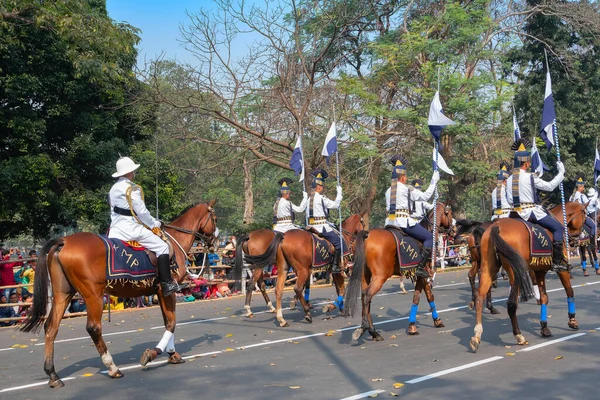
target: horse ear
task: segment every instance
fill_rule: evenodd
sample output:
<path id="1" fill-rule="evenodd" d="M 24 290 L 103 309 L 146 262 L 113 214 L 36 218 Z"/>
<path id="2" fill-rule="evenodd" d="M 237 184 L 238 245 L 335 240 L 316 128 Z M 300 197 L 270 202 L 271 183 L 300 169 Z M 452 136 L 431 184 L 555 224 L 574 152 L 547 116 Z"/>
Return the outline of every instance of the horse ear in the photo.
<path id="1" fill-rule="evenodd" d="M 208 206 L 212 208 L 216 204 L 217 200 L 216 198 L 214 199 L 213 199 L 208 202 Z"/>

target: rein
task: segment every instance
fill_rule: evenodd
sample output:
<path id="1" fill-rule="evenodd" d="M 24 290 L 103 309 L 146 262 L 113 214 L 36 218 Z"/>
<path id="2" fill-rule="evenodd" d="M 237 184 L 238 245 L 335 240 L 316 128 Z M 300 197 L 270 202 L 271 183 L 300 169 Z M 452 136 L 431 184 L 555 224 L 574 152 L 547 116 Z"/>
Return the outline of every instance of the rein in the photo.
<path id="1" fill-rule="evenodd" d="M 215 219 L 214 210 L 211 208 L 209 208 L 209 212 L 210 218 L 207 217 L 205 222 L 200 229 L 195 231 L 168 224 L 164 225 L 165 228 L 169 228 L 179 232 L 189 234 L 202 241 L 204 245 L 212 245 L 214 239 L 214 235 L 210 235 L 200 232 L 200 230 L 204 230 L 209 221 Z M 216 223 L 214 223 L 214 224 L 216 228 Z"/>

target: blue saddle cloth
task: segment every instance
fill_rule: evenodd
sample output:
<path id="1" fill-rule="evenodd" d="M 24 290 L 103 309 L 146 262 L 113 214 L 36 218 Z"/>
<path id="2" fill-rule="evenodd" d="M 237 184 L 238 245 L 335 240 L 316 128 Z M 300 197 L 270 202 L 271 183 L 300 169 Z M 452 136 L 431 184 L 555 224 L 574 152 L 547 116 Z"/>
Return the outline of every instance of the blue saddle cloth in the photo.
<path id="1" fill-rule="evenodd" d="M 552 265 L 552 260 L 553 247 L 552 244 L 552 236 L 546 229 L 539 225 L 524 220 L 520 218 L 515 218 L 515 220 L 519 220 L 526 226 L 529 233 L 529 237 L 530 251 L 532 258 L 531 264 L 535 264 Z"/>
<path id="2" fill-rule="evenodd" d="M 329 249 L 333 247 L 328 240 L 313 233 L 312 235 L 313 249 L 312 265 L 314 269 L 315 268 L 322 267 L 329 264 L 333 263 L 334 252 L 330 252 Z"/>
<path id="3" fill-rule="evenodd" d="M 109 238 L 103 235 L 99 235 L 105 246 L 107 256 L 106 267 L 108 281 L 123 279 L 130 281 L 142 281 L 152 279 L 157 276 L 157 268 L 151 263 L 147 254 L 142 250 L 135 250 L 128 246 L 120 239 Z"/>
<path id="4" fill-rule="evenodd" d="M 399 229 L 394 227 L 385 227 L 386 230 L 393 234 L 396 242 L 397 255 L 399 262 L 400 270 L 412 270 L 422 261 L 421 250 L 422 244 L 417 240 L 407 235 Z"/>

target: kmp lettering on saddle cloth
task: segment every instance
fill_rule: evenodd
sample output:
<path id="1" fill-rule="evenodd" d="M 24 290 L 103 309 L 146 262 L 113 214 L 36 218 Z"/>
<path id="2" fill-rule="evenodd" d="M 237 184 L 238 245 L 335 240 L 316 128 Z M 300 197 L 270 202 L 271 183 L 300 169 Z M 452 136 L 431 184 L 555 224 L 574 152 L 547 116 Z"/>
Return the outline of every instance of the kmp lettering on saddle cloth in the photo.
<path id="1" fill-rule="evenodd" d="M 590 229 L 587 225 L 583 225 L 580 237 L 579 238 L 579 246 L 588 246 L 590 243 L 590 239 L 592 236 Z"/>
<path id="2" fill-rule="evenodd" d="M 312 263 L 313 268 L 321 267 L 329 264 L 333 262 L 334 252 L 329 252 L 329 248 L 331 244 L 325 239 L 312 233 L 313 247 L 313 265 Z M 346 250 L 344 256 L 348 255 L 350 251 Z"/>
<path id="3" fill-rule="evenodd" d="M 133 247 L 119 239 L 109 238 L 105 236 L 99 235 L 104 244 L 107 256 L 106 263 L 107 278 L 110 286 L 110 281 L 120 280 L 124 280 L 146 286 L 151 284 L 158 274 L 155 266 L 151 262 L 143 247 Z M 176 270 L 177 266 L 172 265 L 171 268 Z"/>
<path id="4" fill-rule="evenodd" d="M 514 219 L 521 222 L 527 227 L 529 232 L 530 244 L 530 252 L 532 256 L 531 265 L 552 265 L 552 239 L 547 231 L 540 226 L 521 219 Z"/>
<path id="5" fill-rule="evenodd" d="M 400 230 L 396 228 L 391 228 L 389 229 L 385 228 L 394 235 L 399 263 L 401 270 L 413 269 L 422 261 L 420 245 L 417 240 L 405 234 Z"/>

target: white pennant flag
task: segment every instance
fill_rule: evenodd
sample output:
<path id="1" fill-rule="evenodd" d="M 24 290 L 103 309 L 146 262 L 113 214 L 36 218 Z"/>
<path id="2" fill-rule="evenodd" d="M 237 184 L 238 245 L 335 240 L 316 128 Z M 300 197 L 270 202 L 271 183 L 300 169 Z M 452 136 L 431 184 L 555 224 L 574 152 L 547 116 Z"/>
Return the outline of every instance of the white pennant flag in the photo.
<path id="1" fill-rule="evenodd" d="M 451 175 L 454 175 L 453 171 L 448 167 L 441 153 L 438 153 L 438 168 L 443 171 Z M 436 151 L 434 147 L 433 152 L 433 165 L 435 171 L 436 155 Z"/>

